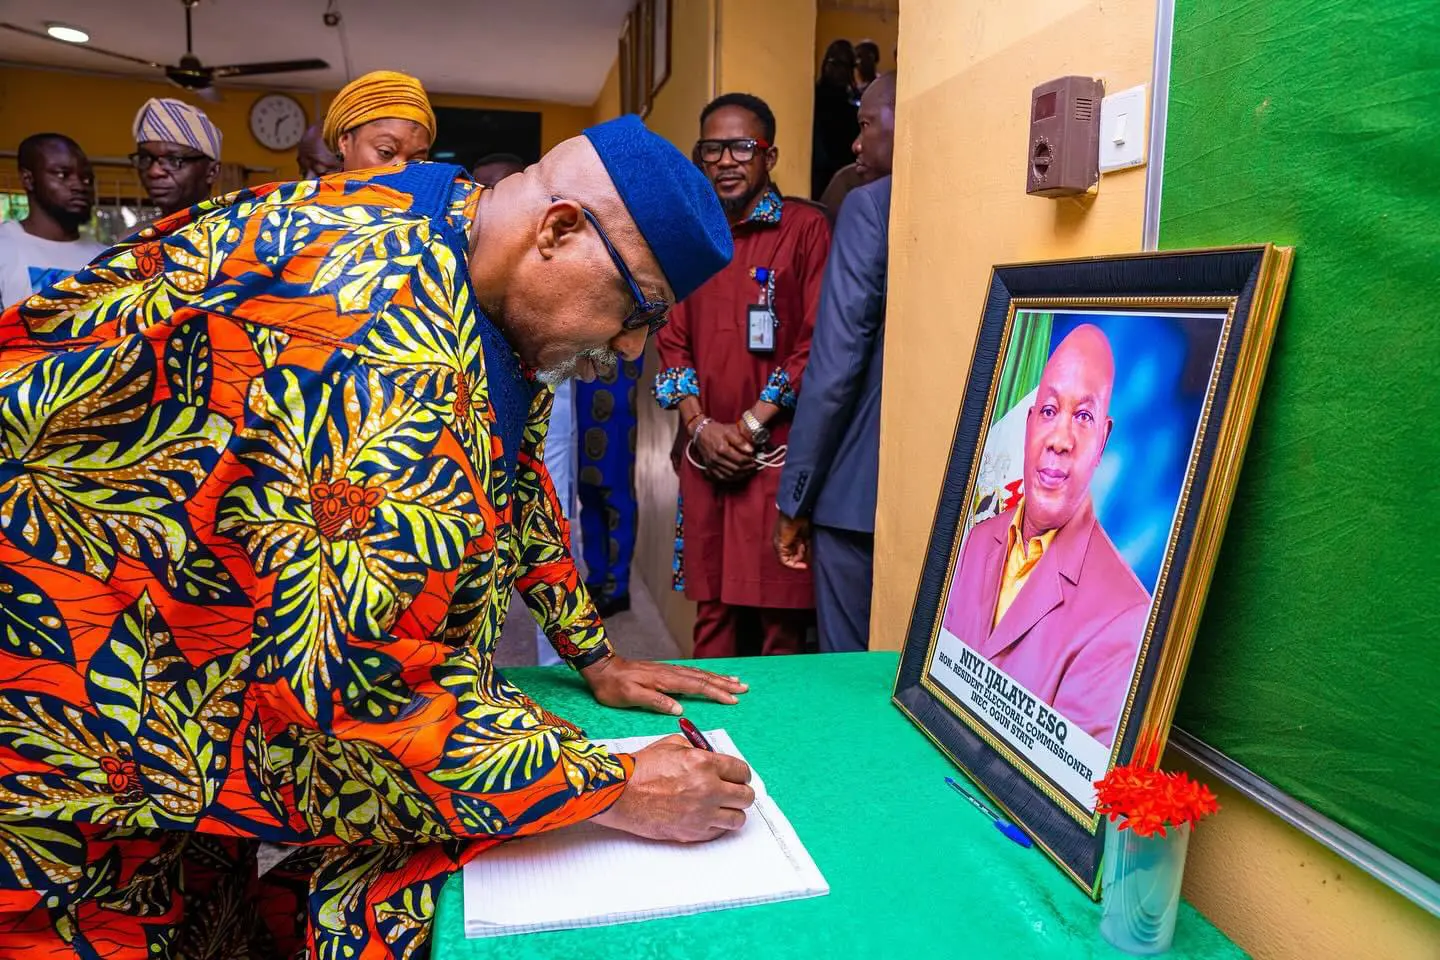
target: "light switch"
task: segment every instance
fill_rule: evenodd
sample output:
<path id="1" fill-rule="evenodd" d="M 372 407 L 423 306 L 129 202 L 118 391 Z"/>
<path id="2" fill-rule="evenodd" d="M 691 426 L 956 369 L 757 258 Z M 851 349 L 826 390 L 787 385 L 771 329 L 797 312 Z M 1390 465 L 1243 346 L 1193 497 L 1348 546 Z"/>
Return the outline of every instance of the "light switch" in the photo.
<path id="1" fill-rule="evenodd" d="M 1102 98 L 1099 169 L 1106 172 L 1139 166 L 1145 163 L 1146 115 L 1146 86 L 1140 85 Z"/>

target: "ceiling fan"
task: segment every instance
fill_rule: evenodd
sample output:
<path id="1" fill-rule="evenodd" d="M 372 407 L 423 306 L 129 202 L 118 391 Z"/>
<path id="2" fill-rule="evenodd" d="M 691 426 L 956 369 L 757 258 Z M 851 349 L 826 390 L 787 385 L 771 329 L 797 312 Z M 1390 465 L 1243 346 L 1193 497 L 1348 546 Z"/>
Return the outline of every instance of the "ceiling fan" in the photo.
<path id="1" fill-rule="evenodd" d="M 258 62 L 206 67 L 193 53 L 192 34 L 192 9 L 200 0 L 181 0 L 185 11 L 186 51 L 177 64 L 168 65 L 86 44 L 82 48 L 98 54 L 147 66 L 163 71 L 166 78 L 179 87 L 201 93 L 213 93 L 213 83 L 216 79 L 329 69 L 329 64 L 322 59 Z M 50 36 L 46 33 L 0 21 L 0 28 L 52 42 L 73 45 Z"/>

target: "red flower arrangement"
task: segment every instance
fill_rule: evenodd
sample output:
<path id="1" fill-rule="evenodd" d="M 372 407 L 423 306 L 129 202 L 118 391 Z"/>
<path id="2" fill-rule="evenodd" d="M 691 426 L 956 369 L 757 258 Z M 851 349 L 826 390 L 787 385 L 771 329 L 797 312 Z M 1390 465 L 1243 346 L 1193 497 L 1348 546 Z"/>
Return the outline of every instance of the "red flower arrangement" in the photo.
<path id="1" fill-rule="evenodd" d="M 1184 772 L 1166 773 L 1157 768 L 1157 758 L 1153 751 L 1137 751 L 1138 758 L 1128 765 L 1113 767 L 1102 780 L 1094 782 L 1097 789 L 1097 811 L 1113 821 L 1124 818 L 1118 829 L 1130 829 L 1140 836 L 1166 836 L 1166 829 L 1196 822 L 1220 809 L 1216 797 L 1205 785 L 1191 779 Z"/>

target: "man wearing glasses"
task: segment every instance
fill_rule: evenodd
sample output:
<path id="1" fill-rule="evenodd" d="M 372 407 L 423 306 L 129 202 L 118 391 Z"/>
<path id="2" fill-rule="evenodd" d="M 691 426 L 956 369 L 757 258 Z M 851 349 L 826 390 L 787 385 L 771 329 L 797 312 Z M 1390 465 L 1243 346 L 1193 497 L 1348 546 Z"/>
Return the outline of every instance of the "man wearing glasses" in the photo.
<path id="1" fill-rule="evenodd" d="M 678 409 L 684 447 L 677 456 L 684 523 L 677 538 L 678 570 L 686 596 L 697 603 L 694 656 L 711 657 L 802 652 L 814 605 L 810 572 L 782 567 L 767 541 L 776 521 L 776 496 L 787 436 L 808 355 L 831 234 L 825 215 L 807 201 L 784 198 L 769 177 L 777 158 L 775 117 L 764 101 L 747 94 L 727 94 L 710 103 L 701 114 L 701 132 L 693 155 L 710 181 L 730 221 L 736 254 L 730 265 L 674 309 L 672 323 L 656 338 L 661 370 L 653 391 L 662 408 Z"/>
<path id="2" fill-rule="evenodd" d="M 38 837 L 0 877 L 0 957 L 94 955 L 123 960 L 199 942 L 224 944 L 239 956 L 295 957 L 307 943 L 326 956 L 376 960 L 425 955 L 434 903 L 446 876 L 497 842 L 586 820 L 658 840 L 705 841 L 741 827 L 753 796 L 744 762 L 669 739 L 631 755 L 604 750 L 509 683 L 491 663 L 513 589 L 518 588 L 560 654 L 604 704 L 680 714 L 680 694 L 736 703 L 739 679 L 617 656 L 575 569 L 542 451 L 555 382 L 639 357 L 670 307 L 730 262 L 731 234 L 713 190 L 687 158 L 632 117 L 594 127 L 487 191 L 457 167 L 423 162 L 256 188 L 164 219 L 101 254 L 90 266 L 0 316 L 0 413 L 23 445 L 0 478 L 0 592 L 13 596 L 0 672 L 0 755 L 15 773 L 0 784 L 0 836 Z M 305 847 L 255 881 L 259 843 Z"/>
<path id="3" fill-rule="evenodd" d="M 203 111 L 181 101 L 167 98 L 152 98 L 145 103 L 136 115 L 133 128 L 137 151 L 129 156 L 150 199 L 163 217 L 194 205 L 210 197 L 220 170 L 222 134 Z"/>

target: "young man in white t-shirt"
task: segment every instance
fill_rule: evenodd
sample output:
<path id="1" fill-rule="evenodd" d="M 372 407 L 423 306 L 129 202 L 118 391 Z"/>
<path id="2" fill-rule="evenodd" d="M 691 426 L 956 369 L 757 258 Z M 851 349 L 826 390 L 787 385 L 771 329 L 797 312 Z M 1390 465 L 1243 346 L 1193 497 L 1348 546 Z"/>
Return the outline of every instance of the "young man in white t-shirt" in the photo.
<path id="1" fill-rule="evenodd" d="M 19 175 L 29 201 L 29 214 L 23 221 L 0 223 L 0 309 L 16 304 L 57 280 L 76 272 L 104 248 L 102 244 L 80 239 L 79 227 L 90 220 L 95 199 L 94 182 L 89 162 L 79 145 L 61 134 L 43 133 L 26 138 L 18 148 Z"/>

